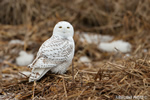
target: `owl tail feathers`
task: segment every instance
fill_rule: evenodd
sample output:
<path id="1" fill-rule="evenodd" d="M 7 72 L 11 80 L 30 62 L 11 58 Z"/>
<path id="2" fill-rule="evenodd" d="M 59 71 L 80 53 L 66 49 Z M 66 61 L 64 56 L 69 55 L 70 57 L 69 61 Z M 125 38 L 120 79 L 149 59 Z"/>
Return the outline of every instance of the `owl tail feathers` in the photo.
<path id="1" fill-rule="evenodd" d="M 33 66 L 36 62 L 38 59 L 38 57 L 36 57 L 36 58 L 32 63 L 27 66 L 29 68 L 33 68 Z"/>
<path id="2" fill-rule="evenodd" d="M 37 81 L 38 80 L 42 78 L 50 69 L 46 68 L 33 68 L 32 71 L 31 76 L 29 78 L 29 82 Z"/>

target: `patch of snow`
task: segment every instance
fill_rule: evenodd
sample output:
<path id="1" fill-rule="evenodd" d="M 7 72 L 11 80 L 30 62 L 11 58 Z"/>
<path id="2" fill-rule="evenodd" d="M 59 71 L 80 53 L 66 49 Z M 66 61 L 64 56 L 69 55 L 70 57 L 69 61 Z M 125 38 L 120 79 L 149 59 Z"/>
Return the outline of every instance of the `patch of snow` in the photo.
<path id="1" fill-rule="evenodd" d="M 84 62 L 82 63 L 91 62 L 89 58 L 87 56 L 83 56 L 79 58 L 79 62 Z"/>
<path id="2" fill-rule="evenodd" d="M 82 63 L 86 65 L 87 67 L 92 68 L 91 60 L 86 56 L 81 56 L 78 61 L 80 63 Z"/>
<path id="3" fill-rule="evenodd" d="M 24 45 L 24 41 L 16 39 L 17 40 L 12 40 L 8 43 L 11 44 L 19 44 Z"/>
<path id="4" fill-rule="evenodd" d="M 127 54 L 124 55 L 124 58 L 127 58 L 131 56 L 131 55 L 127 53 Z"/>
<path id="5" fill-rule="evenodd" d="M 103 37 L 101 34 L 101 40 L 100 38 L 101 42 L 107 42 L 112 41 L 114 37 L 112 36 L 107 35 L 103 35 Z"/>
<path id="6" fill-rule="evenodd" d="M 120 52 L 127 53 L 125 52 L 130 52 L 131 50 L 131 46 L 132 48 L 131 44 L 122 40 L 116 40 L 118 41 L 114 41 L 109 43 L 100 43 L 98 46 L 99 49 L 107 52 L 114 52 L 115 50 L 115 53 L 118 49 Z M 117 50 L 116 51 L 116 49 L 117 49 Z"/>
<path id="7" fill-rule="evenodd" d="M 92 43 L 96 44 L 99 49 L 107 52 L 112 52 L 116 51 L 115 52 L 119 51 L 124 53 L 129 52 L 130 52 L 132 47 L 131 44 L 122 40 L 119 40 L 111 42 L 109 41 L 111 41 L 115 38 L 112 36 L 107 35 L 95 34 L 91 34 L 88 32 L 80 32 L 78 31 L 75 33 L 79 35 L 79 39 L 81 42 L 85 42 L 85 41 L 90 44 Z"/>
<path id="8" fill-rule="evenodd" d="M 19 55 L 16 59 L 16 61 L 17 65 L 21 66 L 25 66 L 31 63 L 32 62 L 34 57 L 33 54 L 28 54 L 28 53 L 24 51 L 20 51 L 19 54 Z"/>
<path id="9" fill-rule="evenodd" d="M 78 33 L 80 38 L 78 39 L 82 42 L 86 42 L 85 41 L 90 44 L 92 43 L 97 44 L 99 44 L 101 42 L 107 42 L 111 41 L 114 37 L 113 36 L 105 35 L 95 34 L 91 34 L 87 32 L 81 32 L 83 33 L 77 32 L 77 35 Z"/>

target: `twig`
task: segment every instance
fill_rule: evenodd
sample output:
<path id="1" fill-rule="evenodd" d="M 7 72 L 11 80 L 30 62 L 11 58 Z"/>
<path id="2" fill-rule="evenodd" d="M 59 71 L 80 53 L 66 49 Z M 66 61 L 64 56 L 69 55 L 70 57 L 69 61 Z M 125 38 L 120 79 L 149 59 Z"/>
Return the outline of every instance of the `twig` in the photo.
<path id="1" fill-rule="evenodd" d="M 79 72 L 78 70 L 74 76 L 74 80 L 76 78 Z"/>
<path id="2" fill-rule="evenodd" d="M 63 82 L 64 89 L 65 95 L 67 99 L 67 94 L 65 82 L 63 77 L 62 80 L 63 78 Z"/>
<path id="3" fill-rule="evenodd" d="M 74 65 L 72 60 L 72 82 L 74 83 L 75 82 L 74 79 Z"/>
<path id="4" fill-rule="evenodd" d="M 134 50 L 133 54 L 137 54 L 137 53 L 141 48 L 143 46 L 139 45 L 135 51 Z"/>
<path id="5" fill-rule="evenodd" d="M 87 71 L 83 70 L 79 70 L 79 72 L 92 74 L 97 74 L 97 72 Z"/>
<path id="6" fill-rule="evenodd" d="M 83 89 L 76 99 L 76 100 L 80 99 L 79 98 L 83 93 L 83 92 L 89 88 L 89 86 L 87 86 L 87 87 Z"/>
<path id="7" fill-rule="evenodd" d="M 33 87 L 32 91 L 33 90 L 32 100 L 34 100 L 35 91 L 36 81 L 34 81 Z"/>
<path id="8" fill-rule="evenodd" d="M 83 76 L 82 78 L 83 74 L 81 71 L 79 74 L 80 75 L 80 79 L 81 87 L 83 86 Z"/>

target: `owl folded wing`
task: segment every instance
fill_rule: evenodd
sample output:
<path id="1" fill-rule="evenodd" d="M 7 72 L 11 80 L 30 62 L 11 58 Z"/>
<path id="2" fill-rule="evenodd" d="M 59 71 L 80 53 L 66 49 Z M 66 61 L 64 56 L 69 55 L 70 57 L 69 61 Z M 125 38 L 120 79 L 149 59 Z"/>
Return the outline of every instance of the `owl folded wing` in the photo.
<path id="1" fill-rule="evenodd" d="M 62 63 L 68 60 L 69 56 L 74 56 L 72 55 L 73 49 L 73 45 L 71 44 L 67 41 L 63 41 L 63 43 L 61 40 L 61 44 L 58 45 L 59 42 L 53 42 L 53 45 L 47 46 L 46 45 L 41 47 L 36 58 L 30 66 L 29 64 L 29 67 L 34 68 L 49 68 L 57 66 Z"/>

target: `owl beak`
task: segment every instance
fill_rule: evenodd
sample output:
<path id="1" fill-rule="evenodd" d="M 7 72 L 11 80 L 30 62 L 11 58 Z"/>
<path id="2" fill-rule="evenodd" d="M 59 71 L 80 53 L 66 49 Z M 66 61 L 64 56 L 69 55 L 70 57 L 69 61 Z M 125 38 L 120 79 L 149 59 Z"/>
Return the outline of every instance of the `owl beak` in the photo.
<path id="1" fill-rule="evenodd" d="M 64 27 L 63 32 L 64 33 L 66 33 L 66 29 Z"/>

